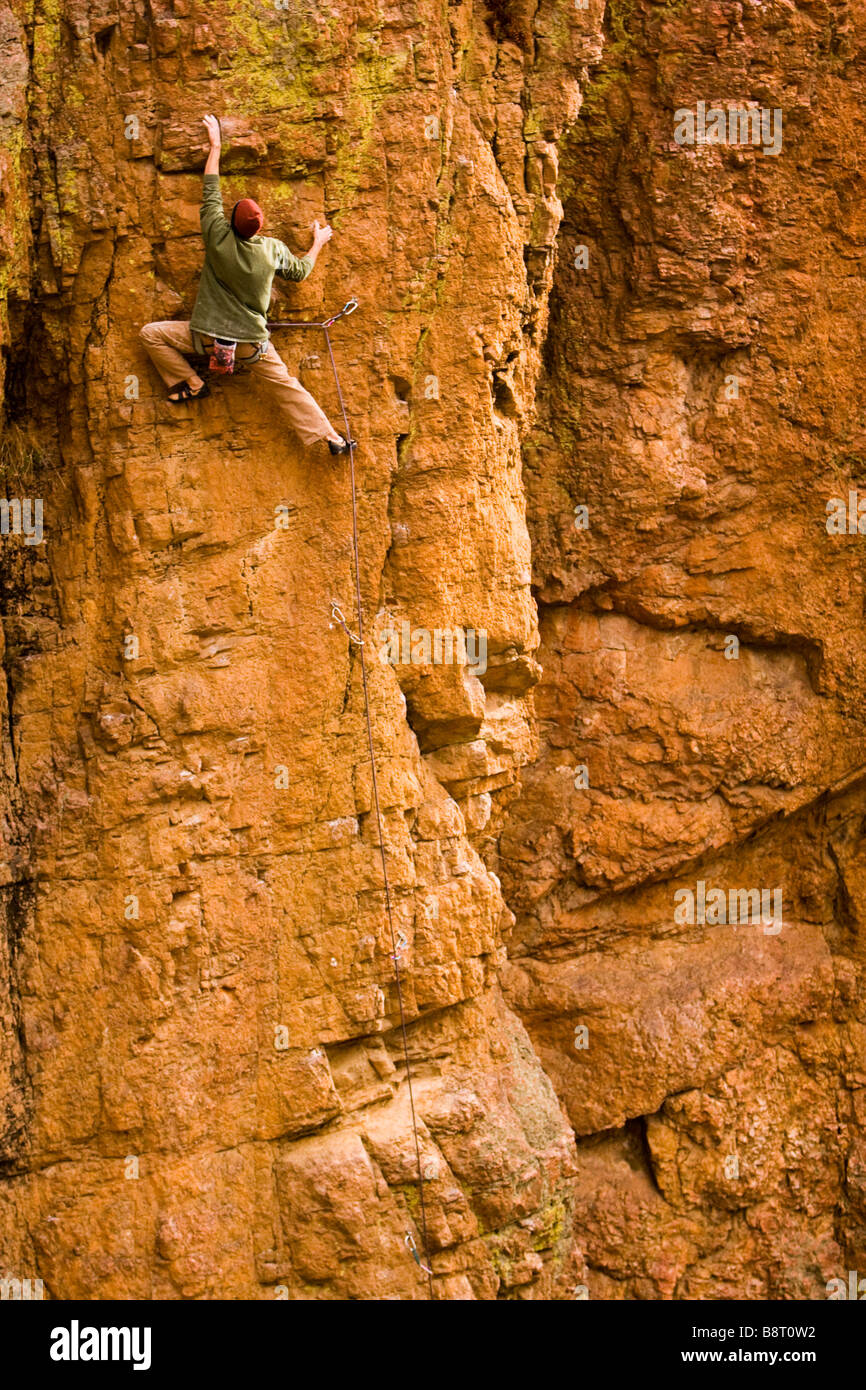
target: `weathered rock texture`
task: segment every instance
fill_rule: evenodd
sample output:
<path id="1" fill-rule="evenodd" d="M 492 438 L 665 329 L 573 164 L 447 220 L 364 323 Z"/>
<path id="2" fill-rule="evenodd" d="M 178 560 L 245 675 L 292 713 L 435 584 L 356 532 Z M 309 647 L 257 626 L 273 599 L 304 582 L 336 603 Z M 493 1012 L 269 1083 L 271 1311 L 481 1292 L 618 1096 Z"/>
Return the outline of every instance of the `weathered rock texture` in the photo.
<path id="1" fill-rule="evenodd" d="M 301 450 L 245 378 L 221 383 L 201 406 L 173 410 L 138 346 L 146 320 L 188 315 L 198 279 L 202 112 L 223 117 L 225 200 L 250 192 L 299 251 L 315 216 L 336 228 L 315 276 L 275 307 L 311 319 L 357 294 L 362 308 L 333 334 L 358 453 L 362 585 L 374 736 L 401 958 L 435 1293 L 440 1299 L 619 1297 L 813 1297 L 866 1252 L 860 1228 L 866 1196 L 864 1002 L 862 538 L 826 534 L 825 501 L 866 480 L 857 380 L 865 294 L 858 153 L 866 22 L 845 4 L 534 0 L 317 4 L 22 4 L 0 5 L 0 248 L 7 496 L 44 498 L 45 541 L 2 537 L 4 932 L 0 938 L 0 1266 L 64 1298 L 427 1298 L 427 1284 L 405 1241 L 420 1243 L 418 1181 L 366 751 L 359 655 L 330 613 L 335 600 L 354 624 L 350 499 L 345 464 Z M 782 156 L 674 145 L 673 110 L 702 100 L 782 107 Z M 676 925 L 673 893 L 697 882 L 783 888 L 783 930 Z M 485 631 L 488 669 L 378 662 L 380 633 L 400 624 Z M 335 393 L 320 335 L 292 333 L 277 345 L 338 422 Z"/>
<path id="2" fill-rule="evenodd" d="M 828 535 L 826 502 L 866 483 L 866 443 L 859 389 L 866 291 L 862 186 L 858 171 L 866 66 L 864 11 L 844 4 L 694 3 L 612 5 L 604 59 L 562 156 L 565 212 L 537 426 L 526 444 L 526 479 L 541 630 L 540 749 L 501 839 L 502 878 L 516 916 L 506 988 L 574 1125 L 579 1151 L 575 1228 L 599 1298 L 824 1298 L 826 1281 L 864 1262 L 866 1011 L 863 989 L 864 678 L 862 535 Z M 783 153 L 675 143 L 673 111 L 703 102 L 724 106 L 750 101 L 783 112 Z M 708 887 L 780 889 L 783 927 L 677 925 L 673 893 L 703 880 Z M 576 245 L 588 247 L 588 269 L 575 269 Z"/>

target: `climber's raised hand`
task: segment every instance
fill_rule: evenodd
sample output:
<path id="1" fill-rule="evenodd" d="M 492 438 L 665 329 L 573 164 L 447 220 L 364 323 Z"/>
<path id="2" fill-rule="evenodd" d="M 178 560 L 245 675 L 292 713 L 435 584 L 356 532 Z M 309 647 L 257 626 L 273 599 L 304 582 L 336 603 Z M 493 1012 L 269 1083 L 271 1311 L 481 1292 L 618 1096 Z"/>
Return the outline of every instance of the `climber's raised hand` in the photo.
<path id="1" fill-rule="evenodd" d="M 203 123 L 207 130 L 210 145 L 212 149 L 218 149 L 221 145 L 221 133 L 219 121 L 215 116 L 209 114 L 204 116 Z"/>
<path id="2" fill-rule="evenodd" d="M 205 176 L 219 174 L 219 168 L 221 149 L 221 133 L 219 119 L 209 114 L 204 116 L 203 123 L 207 130 L 209 141 L 209 150 L 204 170 Z"/>
<path id="3" fill-rule="evenodd" d="M 306 253 L 306 257 L 314 268 L 319 253 L 325 244 L 330 241 L 333 234 L 332 228 L 326 224 L 322 226 L 317 220 L 312 224 L 313 240 L 310 250 Z"/>

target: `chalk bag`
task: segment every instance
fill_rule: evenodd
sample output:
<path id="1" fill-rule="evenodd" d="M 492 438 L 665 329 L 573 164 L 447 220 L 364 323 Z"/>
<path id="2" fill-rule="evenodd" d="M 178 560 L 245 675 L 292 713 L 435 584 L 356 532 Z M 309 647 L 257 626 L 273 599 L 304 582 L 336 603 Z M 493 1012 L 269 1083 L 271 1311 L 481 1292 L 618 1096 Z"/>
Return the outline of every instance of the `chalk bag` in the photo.
<path id="1" fill-rule="evenodd" d="M 236 341 L 215 338 L 212 349 L 209 364 L 210 372 L 217 374 L 232 374 L 235 369 L 235 361 Z"/>

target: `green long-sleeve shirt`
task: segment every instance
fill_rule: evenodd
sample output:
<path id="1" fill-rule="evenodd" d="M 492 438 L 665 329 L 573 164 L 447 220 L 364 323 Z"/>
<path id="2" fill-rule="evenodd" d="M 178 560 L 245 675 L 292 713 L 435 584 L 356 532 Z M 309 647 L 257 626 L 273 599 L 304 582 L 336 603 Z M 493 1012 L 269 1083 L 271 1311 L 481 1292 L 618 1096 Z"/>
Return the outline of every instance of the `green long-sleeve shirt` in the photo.
<path id="1" fill-rule="evenodd" d="M 264 342 L 268 336 L 266 324 L 274 274 L 293 281 L 305 280 L 313 268 L 308 256 L 297 258 L 279 239 L 257 235 L 247 240 L 237 237 L 223 212 L 219 174 L 205 174 L 200 218 L 206 256 L 190 327 L 197 332 L 241 342 Z"/>

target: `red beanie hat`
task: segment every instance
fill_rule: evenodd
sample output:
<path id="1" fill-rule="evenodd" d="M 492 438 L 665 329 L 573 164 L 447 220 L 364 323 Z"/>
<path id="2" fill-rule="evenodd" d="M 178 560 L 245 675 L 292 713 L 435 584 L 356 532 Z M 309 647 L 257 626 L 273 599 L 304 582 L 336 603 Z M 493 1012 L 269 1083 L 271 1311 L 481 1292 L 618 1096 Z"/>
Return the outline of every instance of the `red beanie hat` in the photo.
<path id="1" fill-rule="evenodd" d="M 232 228 L 241 239 L 249 239 L 260 231 L 264 223 L 264 214 L 258 204 L 250 198 L 245 198 L 237 202 L 233 210 L 231 222 Z"/>

